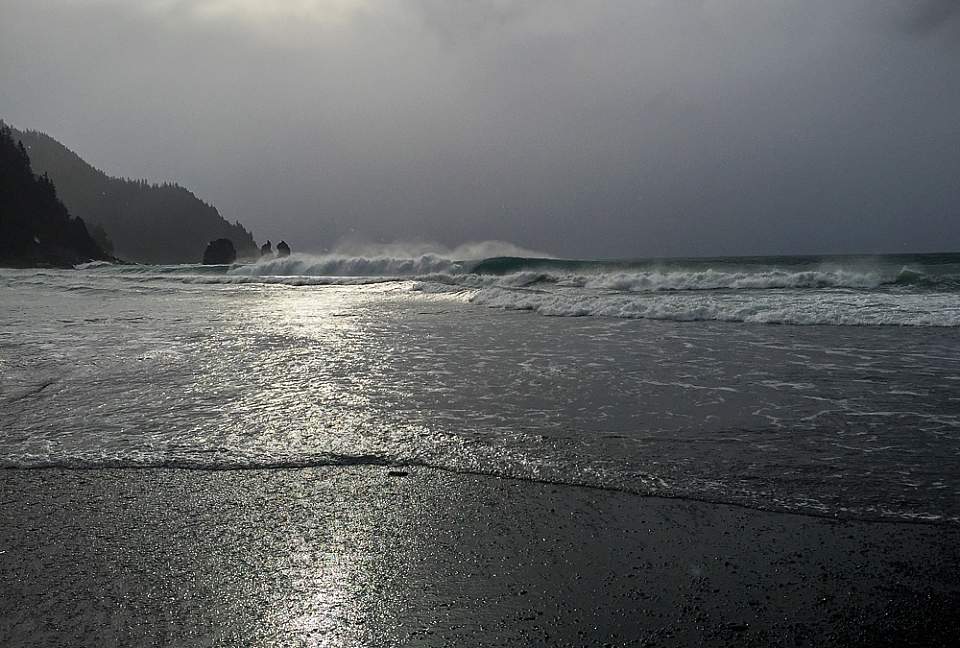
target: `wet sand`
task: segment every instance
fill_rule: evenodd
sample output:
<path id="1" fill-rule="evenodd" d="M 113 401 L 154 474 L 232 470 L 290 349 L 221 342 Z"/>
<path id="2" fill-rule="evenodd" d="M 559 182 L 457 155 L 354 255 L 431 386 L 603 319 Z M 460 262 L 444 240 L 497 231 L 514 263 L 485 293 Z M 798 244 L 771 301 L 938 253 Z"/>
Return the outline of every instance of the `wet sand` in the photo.
<path id="1" fill-rule="evenodd" d="M 115 470 L 0 470 L 0 646 L 620 646 L 948 646 L 960 635 L 960 529 L 927 525 L 839 521 L 708 504 L 412 468 L 406 476 L 391 476 L 385 467 L 357 466 L 265 471 Z"/>

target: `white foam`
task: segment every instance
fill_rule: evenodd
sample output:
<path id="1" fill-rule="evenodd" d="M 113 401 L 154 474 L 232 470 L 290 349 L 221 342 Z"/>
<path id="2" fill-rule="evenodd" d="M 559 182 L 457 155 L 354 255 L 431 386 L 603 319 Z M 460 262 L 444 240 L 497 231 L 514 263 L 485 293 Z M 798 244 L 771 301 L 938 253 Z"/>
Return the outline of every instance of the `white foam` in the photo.
<path id="1" fill-rule="evenodd" d="M 319 255 L 307 254 L 294 254 L 287 257 L 275 257 L 232 268 L 229 274 L 253 276 L 354 276 L 409 277 L 442 273 L 451 274 L 460 274 L 468 271 L 470 263 L 497 256 L 551 258 L 546 254 L 526 249 L 503 241 L 485 241 L 464 244 L 451 248 L 433 243 L 401 242 L 387 244 L 345 243 L 338 246 L 332 253 Z"/>
<path id="2" fill-rule="evenodd" d="M 298 254 L 283 258 L 274 258 L 231 268 L 227 274 L 233 276 L 268 277 L 332 277 L 336 276 L 398 278 L 412 278 L 471 287 L 497 285 L 508 287 L 530 286 L 538 283 L 581 288 L 627 292 L 655 292 L 733 289 L 831 288 L 840 287 L 867 289 L 879 287 L 890 280 L 875 272 L 861 272 L 842 270 L 818 270 L 791 272 L 781 270 L 728 272 L 712 270 L 666 270 L 597 272 L 588 274 L 527 270 L 501 275 L 477 275 L 470 272 L 472 262 L 461 260 L 470 258 L 427 253 L 419 256 L 351 256 L 335 254 L 317 256 Z"/>
<path id="3" fill-rule="evenodd" d="M 104 267 L 113 266 L 114 264 L 108 261 L 99 260 L 85 263 L 78 264 L 73 267 L 78 270 L 83 270 L 100 268 Z"/>
<path id="4" fill-rule="evenodd" d="M 783 270 L 772 270 L 760 272 L 725 272 L 709 269 L 700 271 L 663 271 L 607 273 L 575 278 L 562 278 L 558 280 L 586 287 L 627 291 L 709 290 L 726 289 L 760 289 L 844 287 L 866 289 L 878 287 L 884 283 L 883 277 L 877 272 L 861 272 L 841 270 L 816 270 L 792 272 Z"/>
<path id="5" fill-rule="evenodd" d="M 391 288 L 468 299 L 480 305 L 565 317 L 582 316 L 690 321 L 716 321 L 806 325 L 866 325 L 960 327 L 960 293 L 953 289 L 953 275 L 936 274 L 936 280 L 918 281 L 925 273 L 904 267 L 857 261 L 840 265 L 840 261 L 803 269 L 787 264 L 739 264 L 720 260 L 708 267 L 707 262 L 649 265 L 644 263 L 588 262 L 519 257 L 481 260 L 485 255 L 501 253 L 532 253 L 503 243 L 489 242 L 448 249 L 422 244 L 396 244 L 376 247 L 360 246 L 324 255 L 300 254 L 229 266 L 105 266 L 101 263 L 85 264 L 88 269 L 138 282 L 177 282 L 193 284 L 277 284 L 297 286 L 392 284 Z M 477 274 L 473 269 L 513 269 L 506 274 Z"/>
<path id="6" fill-rule="evenodd" d="M 288 257 L 263 260 L 253 264 L 237 266 L 228 271 L 228 275 L 261 277 L 268 276 L 301 276 L 326 277 L 341 276 L 364 277 L 386 277 L 405 276 L 409 277 L 434 273 L 450 273 L 462 270 L 462 264 L 447 257 L 430 254 L 412 257 L 374 256 L 375 257 L 330 255 L 317 256 L 297 254 Z"/>
<path id="7" fill-rule="evenodd" d="M 955 294 L 852 294 L 844 292 L 784 293 L 765 292 L 724 294 L 590 294 L 575 290 L 565 291 L 542 291 L 483 288 L 472 295 L 471 301 L 476 304 L 512 310 L 529 310 L 545 316 L 570 317 L 594 316 L 599 317 L 688 321 L 713 321 L 810 325 L 876 325 L 954 327 L 960 326 L 960 301 Z"/>

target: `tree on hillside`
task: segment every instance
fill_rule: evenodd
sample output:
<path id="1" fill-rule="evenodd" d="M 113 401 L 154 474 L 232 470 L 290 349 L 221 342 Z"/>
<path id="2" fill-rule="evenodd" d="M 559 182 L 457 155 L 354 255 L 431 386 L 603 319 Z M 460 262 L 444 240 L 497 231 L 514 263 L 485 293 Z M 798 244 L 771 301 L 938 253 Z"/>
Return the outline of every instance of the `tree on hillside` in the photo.
<path id="1" fill-rule="evenodd" d="M 91 237 L 82 219 L 72 217 L 58 196 L 55 185 L 46 174 L 39 177 L 34 175 L 26 149 L 22 142 L 15 142 L 12 131 L 4 125 L 0 125 L 0 263 L 25 266 L 42 265 L 69 266 L 86 261 L 110 258 Z"/>
<path id="2" fill-rule="evenodd" d="M 206 245 L 211 239 L 228 238 L 234 242 L 239 257 L 257 258 L 258 248 L 251 233 L 240 224 L 227 222 L 214 207 L 201 200 L 187 189 L 172 183 L 151 184 L 145 180 L 112 177 L 88 164 L 75 153 L 44 133 L 28 131 L 19 133 L 35 170 L 48 173 L 56 184 L 61 197 L 72 213 L 85 219 L 91 226 L 92 233 L 105 245 L 111 241 L 117 255 L 128 260 L 146 263 L 195 263 L 201 259 Z"/>

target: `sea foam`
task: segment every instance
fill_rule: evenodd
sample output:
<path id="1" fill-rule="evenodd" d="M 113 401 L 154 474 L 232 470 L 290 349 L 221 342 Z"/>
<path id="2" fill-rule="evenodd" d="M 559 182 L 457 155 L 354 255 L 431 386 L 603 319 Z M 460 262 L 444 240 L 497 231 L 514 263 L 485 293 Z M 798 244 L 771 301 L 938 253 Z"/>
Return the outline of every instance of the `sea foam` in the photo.
<path id="1" fill-rule="evenodd" d="M 511 310 L 532 311 L 545 316 L 568 317 L 597 317 L 683 321 L 712 321 L 778 324 L 863 326 L 867 325 L 953 327 L 960 326 L 960 302 L 952 295 L 851 294 L 839 292 L 794 293 L 710 294 L 665 294 L 657 295 L 587 294 L 575 291 L 541 291 L 486 288 L 476 292 L 469 300 L 475 304 Z"/>
<path id="2" fill-rule="evenodd" d="M 300 254 L 231 265 L 130 266 L 89 264 L 83 270 L 137 282 L 203 284 L 277 284 L 298 287 L 392 284 L 396 290 L 457 297 L 482 306 L 535 312 L 541 315 L 811 325 L 864 325 L 960 327 L 960 258 L 955 255 L 915 255 L 896 257 L 823 257 L 644 260 L 573 260 L 536 256 L 481 256 L 485 254 L 526 252 L 517 248 L 493 242 L 451 249 L 422 245 L 398 245 L 344 249 L 325 255 Z"/>

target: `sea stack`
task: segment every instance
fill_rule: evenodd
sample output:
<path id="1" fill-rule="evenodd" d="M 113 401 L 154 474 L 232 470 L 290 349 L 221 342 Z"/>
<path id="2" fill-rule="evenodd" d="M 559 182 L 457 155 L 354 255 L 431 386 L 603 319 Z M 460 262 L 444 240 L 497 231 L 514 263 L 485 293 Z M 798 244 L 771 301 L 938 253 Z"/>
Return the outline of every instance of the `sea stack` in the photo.
<path id="1" fill-rule="evenodd" d="M 273 252 L 271 241 L 267 240 L 265 244 L 260 248 L 260 257 L 272 256 Z"/>
<path id="2" fill-rule="evenodd" d="M 233 263 L 236 259 L 236 250 L 231 240 L 226 238 L 221 238 L 210 242 L 207 247 L 204 253 L 202 262 L 206 265 L 229 264 Z"/>
<path id="3" fill-rule="evenodd" d="M 290 255 L 291 251 L 288 245 L 285 241 L 281 240 L 281 242 L 277 246 L 277 253 L 278 257 L 285 257 Z"/>

